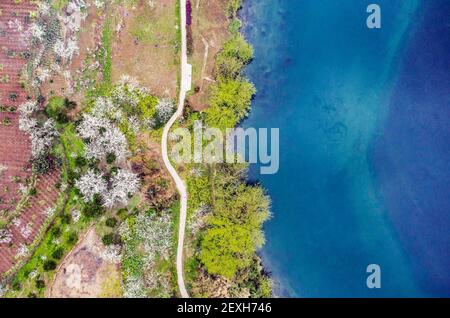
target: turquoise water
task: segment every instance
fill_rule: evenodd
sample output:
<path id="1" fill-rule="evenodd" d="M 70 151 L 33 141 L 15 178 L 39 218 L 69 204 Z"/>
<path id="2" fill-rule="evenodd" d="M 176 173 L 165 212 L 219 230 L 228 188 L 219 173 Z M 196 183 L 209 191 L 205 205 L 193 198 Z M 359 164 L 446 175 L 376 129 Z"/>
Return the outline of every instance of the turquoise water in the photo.
<path id="1" fill-rule="evenodd" d="M 267 242 L 262 254 L 266 266 L 272 271 L 278 295 L 296 297 L 362 297 L 443 295 L 450 291 L 450 279 L 437 287 L 433 285 L 440 278 L 448 279 L 448 274 L 436 273 L 426 254 L 428 241 L 415 232 L 412 221 L 406 229 L 401 218 L 411 219 L 414 207 L 396 204 L 417 185 L 418 178 L 408 178 L 410 171 L 395 165 L 397 158 L 414 163 L 422 158 L 408 150 L 414 149 L 415 135 L 405 139 L 411 144 L 404 147 L 405 153 L 397 154 L 399 124 L 412 121 L 402 120 L 401 116 L 412 118 L 411 113 L 393 114 L 392 109 L 411 94 L 408 87 L 400 89 L 402 81 L 411 77 L 405 59 L 413 54 L 410 50 L 420 29 L 430 19 L 424 16 L 443 9 L 426 6 L 419 0 L 377 0 L 382 9 L 382 30 L 369 30 L 366 26 L 366 6 L 374 1 L 296 0 L 260 0 L 246 1 L 242 14 L 245 34 L 255 49 L 255 58 L 246 73 L 258 90 L 250 117 L 243 123 L 244 127 L 280 127 L 280 171 L 274 175 L 259 175 L 256 165 L 251 167 L 251 180 L 262 182 L 272 199 L 273 218 L 265 226 Z M 370 264 L 380 264 L 382 272 L 382 289 L 373 290 L 366 288 L 366 267 Z M 434 259 L 443 259 L 437 270 L 442 272 L 449 262 L 448 247 L 446 238 L 435 250 Z M 431 211 L 436 219 L 448 210 L 450 203 Z M 443 183 L 444 198 L 450 178 L 444 176 L 439 182 Z M 413 200 L 421 202 L 420 193 L 415 191 Z M 449 107 L 446 99 L 436 107 Z M 404 138 L 409 128 L 404 125 L 401 132 Z M 450 220 L 445 219 L 443 229 L 448 229 Z M 428 74 L 423 69 L 421 75 L 425 81 Z M 448 154 L 446 147 L 437 157 Z M 404 183 L 396 182 L 400 173 Z M 449 167 L 445 159 L 440 166 Z M 449 2 L 436 0 L 435 4 Z M 441 236 L 449 238 L 445 231 Z M 437 225 L 429 222 L 430 227 Z"/>

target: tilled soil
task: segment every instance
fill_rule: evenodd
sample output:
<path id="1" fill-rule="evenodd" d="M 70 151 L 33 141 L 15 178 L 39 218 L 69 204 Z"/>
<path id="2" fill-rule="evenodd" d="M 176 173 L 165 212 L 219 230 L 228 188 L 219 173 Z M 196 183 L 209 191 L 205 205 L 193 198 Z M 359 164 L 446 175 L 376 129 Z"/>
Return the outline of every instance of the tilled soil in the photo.
<path id="1" fill-rule="evenodd" d="M 20 131 L 18 126 L 19 116 L 16 108 L 27 99 L 27 94 L 20 84 L 20 72 L 27 62 L 24 54 L 28 50 L 27 30 L 31 22 L 28 19 L 30 12 L 37 10 L 28 0 L 17 3 L 13 0 L 1 0 L 0 5 L 0 102 L 1 106 L 0 117 L 0 171 L 4 171 L 0 175 L 0 209 L 1 217 L 13 213 L 22 195 L 19 190 L 21 184 L 25 184 L 25 179 L 31 177 L 30 154 L 30 143 L 28 135 Z M 12 234 L 12 243 L 0 243 L 0 275 L 9 270 L 19 259 L 20 253 L 24 251 L 24 247 L 32 243 L 39 232 L 43 223 L 48 217 L 47 212 L 49 208 L 53 207 L 59 195 L 59 191 L 56 186 L 60 178 L 60 171 L 54 171 L 46 175 L 38 177 L 36 184 L 37 195 L 29 198 L 28 203 L 8 227 Z"/>

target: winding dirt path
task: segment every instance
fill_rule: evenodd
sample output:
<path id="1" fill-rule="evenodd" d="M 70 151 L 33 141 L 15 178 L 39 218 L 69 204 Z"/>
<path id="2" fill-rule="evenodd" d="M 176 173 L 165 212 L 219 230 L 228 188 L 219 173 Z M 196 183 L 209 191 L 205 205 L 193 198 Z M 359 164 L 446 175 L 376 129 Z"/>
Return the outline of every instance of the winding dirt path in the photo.
<path id="1" fill-rule="evenodd" d="M 184 105 L 187 91 L 191 90 L 192 70 L 192 66 L 187 63 L 186 20 L 187 16 L 186 9 L 186 0 L 180 0 L 181 22 L 181 34 L 182 38 L 181 53 L 181 82 L 180 87 L 179 102 L 177 110 L 164 127 L 161 146 L 162 146 L 162 155 L 164 163 L 166 167 L 173 179 L 180 194 L 180 207 L 179 228 L 177 254 L 176 260 L 177 278 L 180 293 L 183 298 L 188 298 L 189 296 L 186 289 L 183 274 L 183 252 L 186 222 L 187 202 L 187 191 L 186 186 L 171 163 L 168 154 L 168 135 L 172 126 L 183 113 Z"/>

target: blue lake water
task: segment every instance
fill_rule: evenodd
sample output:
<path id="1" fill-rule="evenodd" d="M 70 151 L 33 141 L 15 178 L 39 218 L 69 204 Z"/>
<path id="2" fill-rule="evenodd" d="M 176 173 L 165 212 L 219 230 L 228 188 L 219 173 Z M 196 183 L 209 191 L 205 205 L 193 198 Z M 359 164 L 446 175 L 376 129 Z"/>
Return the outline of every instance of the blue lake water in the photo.
<path id="1" fill-rule="evenodd" d="M 265 226 L 267 243 L 261 253 L 276 282 L 276 293 L 281 296 L 302 297 L 319 297 L 450 296 L 450 123 L 450 1 L 390 0 L 367 1 L 363 0 L 246 0 L 242 13 L 245 34 L 255 48 L 255 59 L 247 69 L 247 75 L 258 89 L 250 116 L 241 125 L 245 127 L 280 127 L 280 171 L 274 175 L 259 175 L 258 165 L 251 166 L 250 178 L 261 183 L 271 196 L 273 217 Z M 382 7 L 382 27 L 379 31 L 366 28 L 366 5 L 376 2 Z M 366 285 L 366 267 L 370 264 L 379 264 L 382 272 L 382 289 L 368 289 Z"/>

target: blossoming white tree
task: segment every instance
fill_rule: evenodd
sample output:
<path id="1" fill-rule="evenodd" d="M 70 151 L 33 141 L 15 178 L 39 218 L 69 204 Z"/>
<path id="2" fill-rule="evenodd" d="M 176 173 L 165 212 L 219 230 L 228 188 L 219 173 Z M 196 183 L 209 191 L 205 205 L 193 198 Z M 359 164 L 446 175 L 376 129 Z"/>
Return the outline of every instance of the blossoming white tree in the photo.
<path id="1" fill-rule="evenodd" d="M 54 207 L 49 207 L 44 211 L 44 215 L 47 217 L 52 217 L 54 214 L 56 210 Z"/>
<path id="2" fill-rule="evenodd" d="M 53 48 L 56 55 L 61 58 L 69 61 L 72 59 L 73 55 L 79 52 L 79 48 L 76 41 L 69 39 L 66 43 L 58 38 L 55 43 L 54 48 Z"/>
<path id="3" fill-rule="evenodd" d="M 25 117 L 29 117 L 38 109 L 38 105 L 37 102 L 30 100 L 21 104 L 18 108 L 18 110 L 21 116 Z"/>
<path id="4" fill-rule="evenodd" d="M 172 115 L 174 111 L 174 106 L 171 100 L 167 99 L 161 99 L 156 106 L 156 112 L 160 123 L 165 123 L 169 120 Z"/>
<path id="5" fill-rule="evenodd" d="M 50 5 L 46 2 L 43 1 L 38 4 L 38 11 L 39 15 L 44 16 L 45 16 L 49 15 L 51 8 L 50 10 Z"/>
<path id="6" fill-rule="evenodd" d="M 142 239 L 147 256 L 147 262 L 152 263 L 156 261 L 156 256 L 158 255 L 165 259 L 168 259 L 172 242 L 171 240 L 172 230 L 170 225 L 172 220 L 168 214 L 165 214 L 161 216 L 151 215 L 153 216 L 139 215 L 137 219 L 138 226 L 137 233 Z"/>
<path id="7" fill-rule="evenodd" d="M 22 115 L 19 119 L 19 129 L 23 131 L 28 133 L 29 132 L 35 127 L 37 126 L 37 122 L 36 119 L 29 117 L 22 117 Z"/>
<path id="8" fill-rule="evenodd" d="M 37 78 L 40 84 L 44 82 L 49 78 L 50 78 L 50 70 L 45 68 L 37 68 L 36 73 Z"/>
<path id="9" fill-rule="evenodd" d="M 118 206 L 125 206 L 129 200 L 129 196 L 138 191 L 140 186 L 140 181 L 136 174 L 126 169 L 118 169 L 117 173 L 112 176 L 109 184 L 105 179 L 103 174 L 95 172 L 92 170 L 88 170 L 88 172 L 82 176 L 75 182 L 75 186 L 79 189 L 83 196 L 85 202 L 89 202 L 93 200 L 95 195 L 100 195 L 104 207 L 111 208 Z"/>
<path id="10" fill-rule="evenodd" d="M 37 157 L 45 153 L 49 149 L 50 149 L 53 144 L 54 138 L 58 136 L 58 133 L 56 129 L 54 119 L 49 119 L 41 125 L 37 125 L 29 131 L 31 140 L 31 151 L 33 157 Z"/>
<path id="11" fill-rule="evenodd" d="M 96 117 L 107 119 L 111 119 L 116 121 L 120 121 L 123 117 L 123 114 L 120 108 L 115 105 L 110 98 L 98 97 L 95 102 L 92 110 L 92 114 L 95 114 Z"/>
<path id="12" fill-rule="evenodd" d="M 74 223 L 78 223 L 79 220 L 81 216 L 81 211 L 77 209 L 72 209 L 70 213 L 71 213 L 72 218 L 74 222 Z"/>
<path id="13" fill-rule="evenodd" d="M 100 252 L 103 259 L 110 262 L 117 264 L 119 264 L 121 260 L 121 249 L 120 245 L 116 244 L 114 244 L 106 247 L 106 249 Z"/>
<path id="14" fill-rule="evenodd" d="M 33 40 L 38 41 L 42 41 L 45 33 L 43 27 L 40 25 L 36 23 L 32 23 L 34 24 L 31 24 L 28 30 L 29 34 L 30 34 Z"/>
<path id="15" fill-rule="evenodd" d="M 113 102 L 117 107 L 121 107 L 125 106 L 128 108 L 137 108 L 138 104 L 145 98 L 151 95 L 148 89 L 140 85 L 137 80 L 127 75 L 123 75 L 119 81 L 117 85 L 112 92 L 111 97 Z"/>
<path id="16" fill-rule="evenodd" d="M 86 146 L 86 157 L 89 159 L 96 159 L 101 160 L 105 159 L 107 154 L 113 154 L 119 160 L 124 160 L 128 154 L 128 144 L 126 139 L 122 132 L 109 121 L 107 119 L 86 114 L 85 114 L 81 123 L 78 128 L 78 132 L 81 137 L 89 140 Z"/>
<path id="17" fill-rule="evenodd" d="M 20 228 L 20 232 L 23 237 L 23 238 L 28 239 L 32 232 L 33 228 L 33 224 L 31 223 L 27 223 L 27 224 L 23 226 Z"/>
<path id="18" fill-rule="evenodd" d="M 15 20 L 10 20 L 8 23 L 9 28 L 12 29 L 17 29 L 18 33 L 19 32 L 23 31 L 23 26 L 21 22 L 16 18 Z"/>
<path id="19" fill-rule="evenodd" d="M 107 185 L 106 181 L 103 177 L 103 174 L 94 172 L 93 170 L 88 170 L 86 174 L 82 175 L 80 179 L 75 182 L 75 186 L 79 189 L 82 194 L 84 198 L 85 202 L 89 202 L 93 200 L 95 195 L 98 194 L 102 196 L 106 194 L 107 189 Z"/>
<path id="20" fill-rule="evenodd" d="M 128 247 L 133 245 L 133 242 L 142 242 L 142 248 L 138 250 L 144 252 L 144 261 L 145 275 L 127 275 L 124 281 L 124 297 L 142 297 L 148 294 L 148 290 L 157 291 L 159 297 L 170 297 L 170 282 L 167 275 L 163 275 L 157 269 L 156 263 L 158 259 L 157 256 L 167 260 L 169 257 L 172 244 L 172 222 L 169 214 L 165 214 L 161 216 L 141 214 L 137 216 L 135 226 L 131 227 L 127 222 L 122 223 L 119 229 L 120 234 L 125 243 L 123 253 L 123 258 L 133 257 L 135 251 Z"/>
<path id="21" fill-rule="evenodd" d="M 18 258 L 19 258 L 23 257 L 27 255 L 29 250 L 28 249 L 26 245 L 22 244 L 21 244 L 17 251 L 16 256 Z"/>
<path id="22" fill-rule="evenodd" d="M 19 123 L 19 129 L 29 134 L 31 142 L 31 151 L 34 158 L 38 157 L 48 151 L 53 144 L 54 139 L 58 136 L 58 132 L 56 129 L 55 123 L 53 119 L 49 119 L 42 123 L 38 123 L 36 119 L 33 116 L 34 112 L 38 109 L 37 103 L 32 101 L 27 101 L 19 106 L 18 110 L 20 114 Z"/>
<path id="23" fill-rule="evenodd" d="M 116 174 L 112 177 L 111 186 L 108 192 L 103 197 L 103 202 L 105 207 L 111 208 L 117 205 L 121 205 L 123 206 L 127 204 L 129 200 L 129 195 L 131 195 L 138 191 L 140 186 L 140 181 L 136 174 L 128 170 L 124 169 L 119 169 Z"/>

